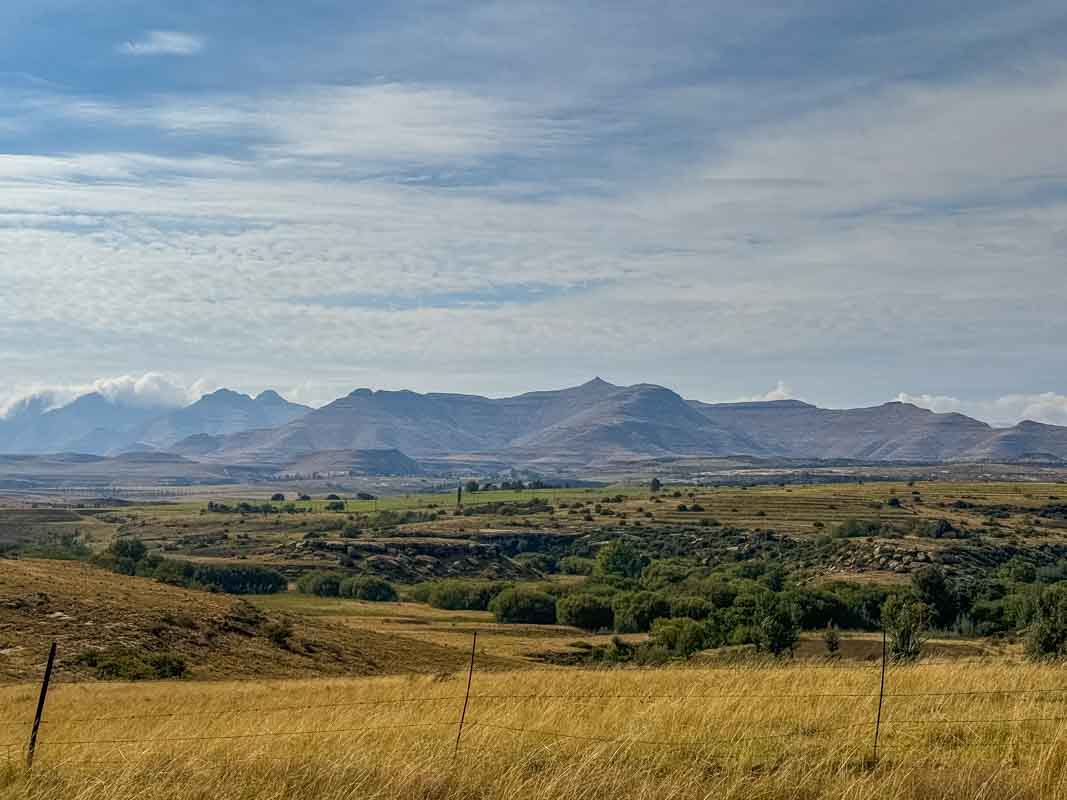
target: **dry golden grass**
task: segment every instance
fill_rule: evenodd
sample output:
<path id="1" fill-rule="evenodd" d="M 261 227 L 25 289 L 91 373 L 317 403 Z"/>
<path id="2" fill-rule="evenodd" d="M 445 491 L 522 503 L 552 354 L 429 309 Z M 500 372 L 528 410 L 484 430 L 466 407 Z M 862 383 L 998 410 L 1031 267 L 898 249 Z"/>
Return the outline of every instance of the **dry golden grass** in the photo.
<path id="1" fill-rule="evenodd" d="M 607 671 L 539 670 L 476 673 L 459 759 L 452 759 L 466 676 L 335 679 L 275 682 L 59 685 L 50 698 L 33 776 L 18 767 L 18 747 L 10 748 L 13 761 L 0 774 L 0 796 L 25 800 L 91 800 L 305 798 L 420 798 L 440 800 L 523 799 L 797 798 L 944 800 L 949 798 L 1049 800 L 1067 795 L 1067 694 L 1059 667 L 990 662 L 931 664 L 889 670 L 883 714 L 881 760 L 870 764 L 879 677 L 877 664 L 815 669 L 812 665 Z M 0 688 L 0 722 L 0 742 L 23 742 L 37 692 L 31 685 Z"/>

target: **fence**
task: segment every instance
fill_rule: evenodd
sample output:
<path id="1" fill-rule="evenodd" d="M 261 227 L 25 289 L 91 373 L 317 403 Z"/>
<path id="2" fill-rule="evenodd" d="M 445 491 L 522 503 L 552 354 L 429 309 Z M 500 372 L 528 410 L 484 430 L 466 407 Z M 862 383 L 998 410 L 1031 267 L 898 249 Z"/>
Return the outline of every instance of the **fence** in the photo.
<path id="1" fill-rule="evenodd" d="M 27 767 L 32 769 L 37 751 L 83 751 L 107 746 L 110 754 L 121 753 L 124 745 L 167 745 L 306 737 L 359 737 L 386 732 L 455 731 L 450 760 L 459 759 L 472 731 L 496 731 L 514 737 L 589 745 L 688 751 L 695 757 L 715 761 L 752 757 L 751 745 L 771 743 L 788 746 L 795 740 L 825 744 L 827 736 L 848 733 L 869 768 L 899 743 L 894 737 L 886 741 L 886 730 L 942 726 L 966 726 L 972 738 L 965 746 L 1007 750 L 1015 755 L 1027 748 L 1067 744 L 1067 715 L 1055 712 L 1067 699 L 1067 687 L 974 689 L 896 690 L 893 684 L 899 669 L 887 662 L 883 646 L 882 661 L 863 664 L 817 664 L 789 667 L 798 671 L 831 670 L 866 675 L 869 671 L 872 685 L 868 691 L 767 692 L 690 692 L 683 694 L 629 693 L 481 693 L 474 691 L 477 662 L 477 634 L 473 635 L 465 692 L 329 703 L 277 704 L 207 710 L 173 710 L 88 716 L 48 716 L 47 705 L 56 646 L 53 642 L 40 690 L 33 719 L 0 721 L 0 744 L 9 762 L 16 762 L 21 751 Z M 711 701 L 734 701 L 767 707 L 800 702 L 812 710 L 822 704 L 870 703 L 870 718 L 845 725 L 814 726 L 798 718 L 792 729 L 754 734 L 749 730 L 711 737 L 706 730 L 688 738 L 652 739 L 584 733 L 550 727 L 506 724 L 485 712 L 497 707 L 529 703 L 558 704 L 573 710 L 589 704 L 653 704 L 670 701 L 696 704 Z M 218 719 L 246 715 L 274 715 L 323 710 L 367 710 L 383 707 L 418 710 L 438 704 L 455 707 L 455 718 L 384 724 L 346 724 L 341 726 L 276 728 L 236 733 L 207 733 L 153 737 L 92 735 L 92 728 L 133 721 Z M 1045 698 L 1053 702 L 1053 711 L 1037 715 L 977 716 L 943 715 L 966 698 Z M 1017 726 L 1061 723 L 1050 738 L 998 739 L 994 735 Z M 937 699 L 939 715 L 894 715 L 909 698 Z M 129 763 L 73 757 L 49 764 L 78 770 Z M 923 661 L 907 666 L 906 670 L 990 662 L 973 660 Z M 56 726 L 87 726 L 85 735 L 52 737 L 49 730 Z M 738 719 L 703 719 L 705 725 L 737 725 Z M 703 669 L 737 671 L 739 667 L 723 666 Z M 994 741 L 977 741 L 980 729 Z M 482 743 L 473 749 L 492 750 L 492 746 Z M 212 769 L 212 764 L 198 763 L 197 768 Z"/>

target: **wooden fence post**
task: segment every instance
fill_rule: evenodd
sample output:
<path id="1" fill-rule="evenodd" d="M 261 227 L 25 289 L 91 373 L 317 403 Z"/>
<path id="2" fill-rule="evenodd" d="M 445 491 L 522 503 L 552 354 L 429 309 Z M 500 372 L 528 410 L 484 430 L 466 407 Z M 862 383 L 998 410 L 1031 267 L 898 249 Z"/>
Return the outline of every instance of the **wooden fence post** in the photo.
<path id="1" fill-rule="evenodd" d="M 57 650 L 57 645 L 54 640 L 51 645 L 41 687 L 35 716 L 28 744 L 26 761 L 27 769 L 32 769 L 39 730 L 52 674 Z"/>
<path id="2" fill-rule="evenodd" d="M 467 710 L 469 702 L 475 662 L 477 638 L 477 630 L 473 634 L 471 654 L 468 673 L 468 679 L 465 698 L 459 722 L 457 737 L 454 750 L 453 761 L 455 761 L 458 755 Z"/>
<path id="3" fill-rule="evenodd" d="M 881 675 L 879 697 L 877 711 L 872 763 L 877 766 L 878 756 L 878 749 L 880 730 L 880 725 L 884 696 L 886 669 L 887 648 L 886 641 L 886 631 L 883 623 L 883 630 Z"/>

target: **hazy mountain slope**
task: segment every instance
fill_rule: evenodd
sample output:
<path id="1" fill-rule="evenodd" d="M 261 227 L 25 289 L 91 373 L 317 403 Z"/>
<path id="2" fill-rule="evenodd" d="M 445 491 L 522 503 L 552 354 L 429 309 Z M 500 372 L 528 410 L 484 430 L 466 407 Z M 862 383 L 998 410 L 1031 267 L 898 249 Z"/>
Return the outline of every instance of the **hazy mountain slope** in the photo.
<path id="1" fill-rule="evenodd" d="M 520 437 L 509 444 L 510 449 L 544 454 L 575 453 L 640 456 L 701 453 L 758 455 L 764 450 L 748 437 L 735 431 L 725 430 L 690 407 L 679 395 L 663 387 L 643 384 L 630 387 L 613 387 L 581 408 L 571 408 L 572 413 L 545 427 Z"/>
<path id="2" fill-rule="evenodd" d="M 1008 429 L 995 430 L 992 435 L 960 456 L 965 459 L 986 460 L 1013 460 L 1035 457 L 1039 460 L 1041 456 L 1049 455 L 1061 459 L 1067 459 L 1067 427 L 1055 426 L 1030 421 L 1026 421 Z"/>
<path id="3" fill-rule="evenodd" d="M 161 406 L 136 407 L 113 402 L 98 393 L 89 393 L 60 408 L 46 410 L 39 404 L 24 407 L 0 423 L 0 453 L 49 453 L 75 451 L 100 453 L 127 442 L 139 426 L 168 410 Z"/>
<path id="4" fill-rule="evenodd" d="M 1027 423 L 1012 429 L 995 429 L 987 424 L 959 414 L 939 414 L 908 404 L 896 402 L 870 408 L 838 410 L 822 409 L 796 401 L 726 404 L 708 404 L 690 401 L 692 407 L 723 428 L 748 436 L 771 453 L 785 457 L 830 459 L 841 458 L 875 461 L 892 460 L 937 461 L 965 458 L 984 459 L 1013 459 L 1030 453 L 1045 452 L 1062 457 L 1067 454 L 1067 428 Z"/>
<path id="5" fill-rule="evenodd" d="M 528 457 L 551 456 L 563 453 L 580 453 L 588 456 L 723 452 L 759 453 L 761 449 L 742 435 L 721 429 L 686 404 L 677 394 L 661 387 L 648 385 L 618 387 L 598 379 L 577 387 L 500 399 L 454 394 L 419 394 L 412 392 L 373 392 L 363 388 L 276 430 L 253 431 L 226 437 L 209 456 L 238 463 L 267 460 L 280 464 L 319 450 L 368 450 L 395 449 L 413 457 L 463 453 L 514 451 Z M 205 454 L 212 448 L 206 441 L 187 443 Z"/>
<path id="6" fill-rule="evenodd" d="M 163 449 L 189 437 L 204 434 L 215 436 L 255 429 L 278 427 L 307 414 L 312 408 L 286 401 L 274 391 L 266 391 L 254 398 L 224 388 L 201 398 L 191 405 L 156 418 L 137 432 L 137 440 Z"/>

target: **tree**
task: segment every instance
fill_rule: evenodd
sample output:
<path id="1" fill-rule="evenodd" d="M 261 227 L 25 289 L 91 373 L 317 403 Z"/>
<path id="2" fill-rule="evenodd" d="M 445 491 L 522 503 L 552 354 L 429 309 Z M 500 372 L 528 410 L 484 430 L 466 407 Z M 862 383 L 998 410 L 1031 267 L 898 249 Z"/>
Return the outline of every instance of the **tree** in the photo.
<path id="1" fill-rule="evenodd" d="M 652 493 L 656 493 L 660 491 L 662 487 L 661 481 L 655 476 L 650 483 L 650 490 Z"/>
<path id="2" fill-rule="evenodd" d="M 465 483 L 464 489 L 469 493 L 477 493 L 480 488 L 479 484 L 477 480 L 470 480 Z"/>
<path id="3" fill-rule="evenodd" d="M 925 633 L 930 613 L 928 607 L 920 601 L 893 595 L 885 603 L 882 610 L 882 623 L 886 632 L 890 657 L 896 661 L 913 661 L 919 658 L 925 639 Z"/>
<path id="4" fill-rule="evenodd" d="M 614 624 L 614 613 L 610 599 L 589 593 L 578 593 L 563 598 L 559 600 L 556 607 L 558 620 L 560 624 L 573 626 L 588 631 L 597 631 L 603 629 L 611 629 Z"/>
<path id="5" fill-rule="evenodd" d="M 912 575 L 911 583 L 917 599 L 931 610 L 931 623 L 938 628 L 947 628 L 955 621 L 959 609 L 955 590 L 940 567 L 931 565 L 922 567 Z"/>
<path id="6" fill-rule="evenodd" d="M 603 576 L 616 576 L 628 578 L 636 578 L 640 576 L 646 565 L 646 561 L 632 544 L 623 540 L 616 540 L 602 547 L 597 554 L 595 574 Z"/>
<path id="7" fill-rule="evenodd" d="M 271 502 L 284 502 L 286 498 L 283 493 L 276 493 L 271 496 Z"/>
<path id="8" fill-rule="evenodd" d="M 787 603 L 771 595 L 766 597 L 761 596 L 756 608 L 752 629 L 752 638 L 758 652 L 767 652 L 777 657 L 787 653 L 791 655 L 799 638 L 800 630 L 794 609 Z"/>

